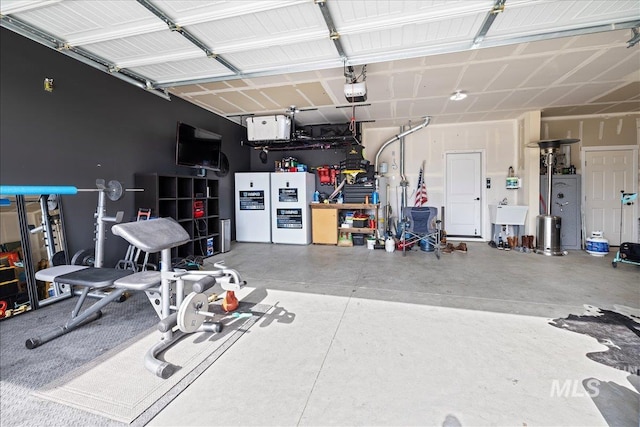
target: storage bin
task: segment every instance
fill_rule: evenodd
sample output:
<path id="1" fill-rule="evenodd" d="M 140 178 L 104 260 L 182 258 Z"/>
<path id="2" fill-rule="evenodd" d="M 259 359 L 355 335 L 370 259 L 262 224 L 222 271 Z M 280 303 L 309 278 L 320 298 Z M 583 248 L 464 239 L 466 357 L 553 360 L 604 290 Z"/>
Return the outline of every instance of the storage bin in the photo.
<path id="1" fill-rule="evenodd" d="M 249 141 L 272 140 L 286 140 L 290 139 L 291 127 L 291 119 L 284 115 L 275 115 L 273 116 L 266 116 L 250 117 L 246 118 L 247 130 L 247 137 Z"/>
<path id="2" fill-rule="evenodd" d="M 364 246 L 365 244 L 364 234 L 353 233 L 352 236 L 353 245 L 356 246 Z"/>
<path id="3" fill-rule="evenodd" d="M 368 219 L 353 218 L 353 225 L 351 225 L 355 228 L 363 228 L 367 227 L 368 223 Z"/>

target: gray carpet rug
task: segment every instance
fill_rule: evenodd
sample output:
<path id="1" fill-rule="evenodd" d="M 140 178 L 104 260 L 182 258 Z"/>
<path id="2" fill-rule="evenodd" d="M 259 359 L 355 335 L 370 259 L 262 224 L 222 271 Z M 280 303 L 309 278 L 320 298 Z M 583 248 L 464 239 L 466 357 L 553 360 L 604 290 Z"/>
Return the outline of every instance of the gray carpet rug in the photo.
<path id="1" fill-rule="evenodd" d="M 582 386 L 600 412 L 608 425 L 613 426 L 637 426 L 640 415 L 640 310 L 634 308 L 621 306 L 614 306 L 614 310 L 607 310 L 592 306 L 585 306 L 586 310 L 582 315 L 571 314 L 564 318 L 553 319 L 550 324 L 555 327 L 590 336 L 606 347 L 604 351 L 585 353 L 586 357 L 594 361 L 629 373 L 628 380 L 637 391 L 631 390 L 612 381 L 604 381 L 600 378 L 590 377 L 582 380 Z"/>
<path id="2" fill-rule="evenodd" d="M 582 315 L 571 314 L 564 318 L 551 320 L 550 325 L 593 337 L 600 343 L 607 347 L 606 351 L 587 353 L 586 357 L 602 364 L 640 376 L 640 318 L 638 310 L 633 310 L 627 307 L 617 307 L 617 311 L 606 310 L 591 306 L 587 306 L 588 312 Z"/>
<path id="3" fill-rule="evenodd" d="M 101 414 L 36 396 L 44 392 L 54 390 L 52 386 L 65 383 L 100 366 L 105 367 L 104 362 L 112 356 L 122 352 L 147 336 L 159 319 L 143 293 L 136 293 L 125 302 L 110 304 L 104 309 L 102 318 L 33 350 L 26 349 L 24 344 L 26 339 L 65 323 L 75 303 L 75 298 L 67 300 L 30 312 L 0 322 L 0 426 L 78 425 L 108 426 L 127 424 L 122 420 L 118 421 Z M 252 317 L 241 319 L 248 322 L 228 329 L 224 346 L 219 345 L 190 370 L 185 368 L 181 379 L 131 421 L 134 425 L 146 423 L 208 366 L 267 310 L 268 306 L 241 303 L 239 311 L 252 312 Z M 130 365 L 144 370 L 144 375 L 148 375 L 140 359 Z M 201 335 L 199 341 L 211 339 L 204 334 L 195 334 L 184 339 Z"/>

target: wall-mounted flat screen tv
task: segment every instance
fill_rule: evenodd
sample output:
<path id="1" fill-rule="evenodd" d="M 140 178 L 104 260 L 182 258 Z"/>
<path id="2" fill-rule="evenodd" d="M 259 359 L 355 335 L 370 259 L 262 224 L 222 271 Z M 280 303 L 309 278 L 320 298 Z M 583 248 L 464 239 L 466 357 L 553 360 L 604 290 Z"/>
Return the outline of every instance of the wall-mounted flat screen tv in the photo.
<path id="1" fill-rule="evenodd" d="M 220 171 L 222 137 L 212 131 L 201 129 L 178 121 L 176 151 L 176 165 L 185 166 L 216 171 Z"/>

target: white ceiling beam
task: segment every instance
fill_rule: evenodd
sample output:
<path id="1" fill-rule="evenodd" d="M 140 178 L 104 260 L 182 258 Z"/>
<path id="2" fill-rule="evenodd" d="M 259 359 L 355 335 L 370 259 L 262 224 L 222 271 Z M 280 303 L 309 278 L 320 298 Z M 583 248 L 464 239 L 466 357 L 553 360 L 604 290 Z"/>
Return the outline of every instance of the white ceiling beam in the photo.
<path id="1" fill-rule="evenodd" d="M 537 41 L 590 34 L 631 28 L 640 25 L 640 21 L 638 17 L 615 23 L 598 24 L 587 26 L 582 25 L 575 28 L 569 28 L 560 30 L 554 29 L 544 30 L 540 30 L 532 34 L 515 36 L 510 35 L 506 37 L 486 37 L 482 44 L 482 47 L 494 47 L 509 44 L 515 44 L 533 42 Z"/>
<path id="2" fill-rule="evenodd" d="M 303 29 L 295 32 L 281 35 L 247 42 L 245 41 L 237 42 L 223 43 L 216 45 L 215 52 L 221 54 L 225 54 L 262 49 L 277 46 L 284 46 L 295 43 L 308 42 L 312 41 L 325 40 L 328 36 L 325 29 L 311 31 Z"/>
<path id="3" fill-rule="evenodd" d="M 138 57 L 134 59 L 118 61 L 116 65 L 121 68 L 129 68 L 161 64 L 169 62 L 173 62 L 189 60 L 202 58 L 206 56 L 204 52 L 194 46 L 195 47 L 178 52 L 168 53 Z"/>
<path id="4" fill-rule="evenodd" d="M 27 0 L 22 1 L 17 1 L 9 2 L 5 1 L 0 3 L 0 14 L 4 15 L 13 14 L 30 11 L 61 2 L 63 0 L 43 0 L 39 1 Z"/>
<path id="5" fill-rule="evenodd" d="M 249 2 L 237 2 L 238 6 L 226 10 L 222 13 L 217 10 L 202 13 L 201 11 L 193 15 L 175 19 L 175 24 L 181 27 L 223 20 L 249 14 L 277 9 L 303 3 L 308 3 L 308 0 L 299 0 L 295 1 L 271 1 Z M 166 30 L 167 25 L 159 20 L 143 6 L 139 6 L 149 13 L 149 21 L 143 24 L 137 23 L 127 28 L 108 29 L 97 34 L 93 34 L 69 38 L 68 43 L 76 46 L 102 42 L 160 31 Z M 63 0 L 53 0 L 45 3 L 55 3 Z M 161 2 L 153 2 L 157 4 Z"/>
<path id="6" fill-rule="evenodd" d="M 468 51 L 471 40 L 459 42 L 426 47 L 412 48 L 390 52 L 355 55 L 350 55 L 346 65 L 359 65 L 376 63 L 450 53 Z M 623 28 L 632 28 L 636 22 L 631 22 L 565 31 L 495 40 L 487 39 L 483 41 L 482 48 L 496 47 L 555 38 L 600 32 Z M 239 75 L 244 78 L 262 77 L 288 73 L 292 73 L 340 67 L 345 64 L 337 57 L 334 61 L 325 61 L 321 63 L 310 63 L 270 67 L 259 71 L 243 72 Z M 224 76 L 210 79 L 202 79 L 167 82 L 159 82 L 159 87 L 164 87 L 229 80 L 234 76 Z"/>
<path id="7" fill-rule="evenodd" d="M 165 81 L 159 80 L 155 86 L 159 88 L 163 88 L 197 84 L 209 83 L 235 79 L 240 78 L 252 78 L 265 77 L 299 72 L 312 71 L 335 68 L 342 68 L 343 64 L 341 59 L 337 57 L 335 59 L 302 64 L 294 68 L 289 65 L 274 67 L 270 67 L 257 71 L 242 72 L 239 76 L 224 76 L 209 78 L 186 79 L 182 80 Z"/>
<path id="8" fill-rule="evenodd" d="M 489 1 L 487 2 L 468 2 L 468 4 L 457 4 L 450 6 L 441 6 L 437 9 L 429 10 L 423 12 L 409 11 L 404 14 L 399 14 L 395 16 L 389 16 L 371 17 L 350 23 L 338 22 L 340 34 L 347 35 L 365 33 L 372 31 L 391 30 L 414 24 L 424 25 L 453 18 L 459 18 L 467 16 L 474 16 L 480 13 L 486 12 L 487 8 L 491 6 L 493 2 Z M 332 8 L 331 3 L 328 3 L 331 10 Z M 335 10 L 333 14 L 339 14 Z"/>
<path id="9" fill-rule="evenodd" d="M 148 0 L 137 0 L 137 2 L 146 8 L 161 20 L 167 24 L 170 31 L 175 31 L 187 39 L 191 43 L 203 51 L 207 57 L 211 57 L 237 75 L 241 72 L 232 64 L 229 61 L 215 53 L 206 45 L 196 37 L 184 28 L 177 24 L 165 13 Z"/>
<path id="10" fill-rule="evenodd" d="M 162 31 L 166 31 L 167 27 L 165 24 L 159 21 L 150 14 L 149 22 L 143 24 L 137 23 L 125 28 L 110 29 L 90 34 L 72 37 L 67 40 L 68 43 L 76 46 L 93 44 L 142 35 Z"/>
<path id="11" fill-rule="evenodd" d="M 303 4 L 308 4 L 311 0 L 286 0 L 270 1 L 263 0 L 259 1 L 232 1 L 228 3 L 234 6 L 223 10 L 212 8 L 208 11 L 197 10 L 199 12 L 180 17 L 176 17 L 176 23 L 183 26 L 190 25 L 194 25 L 209 22 L 213 22 L 245 15 L 250 15 L 262 12 Z M 163 3 L 157 1 L 153 3 Z"/>

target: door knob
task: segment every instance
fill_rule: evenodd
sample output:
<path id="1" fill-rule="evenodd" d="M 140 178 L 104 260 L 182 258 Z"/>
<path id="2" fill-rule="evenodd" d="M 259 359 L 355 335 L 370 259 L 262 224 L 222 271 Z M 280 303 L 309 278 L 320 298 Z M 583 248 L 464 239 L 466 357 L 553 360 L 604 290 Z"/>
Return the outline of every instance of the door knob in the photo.
<path id="1" fill-rule="evenodd" d="M 478 197 L 473 200 L 479 201 L 480 199 L 480 197 Z"/>

